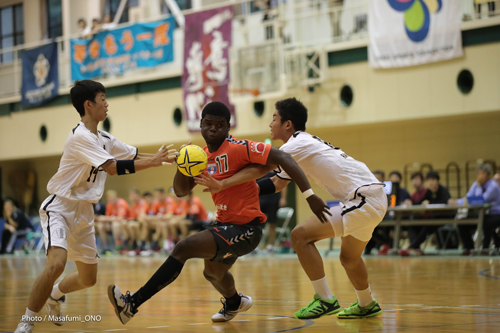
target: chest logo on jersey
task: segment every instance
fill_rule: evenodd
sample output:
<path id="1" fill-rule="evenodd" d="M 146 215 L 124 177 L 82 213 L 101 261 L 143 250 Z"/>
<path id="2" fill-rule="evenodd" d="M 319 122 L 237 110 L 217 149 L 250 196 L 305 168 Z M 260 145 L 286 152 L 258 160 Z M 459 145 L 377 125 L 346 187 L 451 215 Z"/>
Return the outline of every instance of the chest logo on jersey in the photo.
<path id="1" fill-rule="evenodd" d="M 250 148 L 252 152 L 264 155 L 266 149 L 266 145 L 263 143 L 257 142 L 253 142 L 252 144 L 251 142 Z"/>
<path id="2" fill-rule="evenodd" d="M 212 175 L 216 173 L 217 169 L 217 165 L 215 163 L 213 164 L 208 164 L 207 166 L 207 170 L 210 175 Z"/>

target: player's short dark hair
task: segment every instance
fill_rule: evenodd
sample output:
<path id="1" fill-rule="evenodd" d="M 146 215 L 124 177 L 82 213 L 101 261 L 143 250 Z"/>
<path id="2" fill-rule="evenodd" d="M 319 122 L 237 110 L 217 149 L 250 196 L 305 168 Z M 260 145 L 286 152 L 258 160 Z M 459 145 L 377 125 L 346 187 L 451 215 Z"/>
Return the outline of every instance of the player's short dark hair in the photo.
<path id="1" fill-rule="evenodd" d="M 308 117 L 308 111 L 306 107 L 300 101 L 295 98 L 288 98 L 283 100 L 276 102 L 275 106 L 281 118 L 281 124 L 289 120 L 292 122 L 293 126 L 296 131 L 306 131 L 306 124 Z"/>
<path id="2" fill-rule="evenodd" d="M 105 87 L 99 82 L 91 80 L 77 80 L 74 84 L 70 91 L 71 102 L 82 118 L 85 114 L 85 110 L 84 105 L 85 101 L 91 101 L 95 103 L 95 96 L 99 93 L 106 93 Z"/>
<path id="3" fill-rule="evenodd" d="M 163 193 L 166 191 L 163 189 L 165 188 L 159 187 L 154 190 L 161 193 Z"/>
<path id="4" fill-rule="evenodd" d="M 79 18 L 78 21 L 78 23 L 83 22 L 86 24 L 86 20 L 83 18 Z"/>
<path id="5" fill-rule="evenodd" d="M 389 175 L 389 178 L 393 175 L 399 176 L 398 177 L 401 181 L 402 179 L 402 175 L 399 171 L 395 170 L 393 171 L 391 171 Z"/>
<path id="6" fill-rule="evenodd" d="M 385 180 L 385 172 L 381 170 L 374 170 L 372 173 L 375 175 L 381 175 L 383 179 L 384 178 Z"/>
<path id="7" fill-rule="evenodd" d="M 152 193 L 148 191 L 144 192 L 142 196 L 145 197 L 149 197 L 147 196 L 151 197 L 152 195 Z"/>
<path id="8" fill-rule="evenodd" d="M 413 180 L 415 178 L 419 177 L 422 181 L 424 180 L 424 176 L 423 176 L 422 172 L 418 171 L 414 172 L 411 175 L 411 180 Z"/>
<path id="9" fill-rule="evenodd" d="M 440 180 L 440 176 L 438 172 L 434 171 L 429 171 L 426 176 L 426 180 L 431 179 L 435 179 L 439 181 Z"/>
<path id="10" fill-rule="evenodd" d="M 228 124 L 230 123 L 231 116 L 230 111 L 226 105 L 224 103 L 215 101 L 216 102 L 211 102 L 205 105 L 205 106 L 202 111 L 202 115 L 201 119 L 203 120 L 206 115 L 212 115 L 225 118 Z"/>

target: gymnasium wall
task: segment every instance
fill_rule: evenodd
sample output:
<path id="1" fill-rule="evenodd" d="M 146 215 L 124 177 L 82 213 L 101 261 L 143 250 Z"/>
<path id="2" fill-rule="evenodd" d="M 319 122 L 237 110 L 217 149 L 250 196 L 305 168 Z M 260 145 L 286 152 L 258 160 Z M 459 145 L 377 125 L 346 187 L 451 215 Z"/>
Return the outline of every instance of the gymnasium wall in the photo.
<path id="1" fill-rule="evenodd" d="M 312 133 L 341 148 L 349 155 L 366 163 L 371 170 L 381 169 L 388 173 L 393 170 L 403 171 L 403 165 L 414 162 L 431 162 L 435 169 L 442 169 L 451 161 L 457 162 L 462 169 L 462 184 L 464 184 L 464 176 L 463 169 L 466 162 L 480 158 L 500 160 L 500 111 L 470 115 L 464 115 L 362 125 L 355 125 L 325 129 L 308 128 Z M 140 172 L 134 175 L 108 177 L 105 189 L 116 189 L 121 196 L 127 197 L 127 191 L 134 186 L 142 191 L 151 190 L 159 186 L 171 187 L 175 169 L 171 165 Z M 26 169 L 36 170 L 38 178 L 38 196 L 41 201 L 47 196 L 46 185 L 51 176 L 57 171 L 60 155 L 46 158 L 36 158 L 19 161 L 1 161 L 4 196 L 13 195 L 13 190 L 8 183 L 8 174 L 14 170 Z M 306 202 L 299 193 L 297 197 L 298 217 L 302 221 L 311 214 Z M 210 210 L 215 209 L 209 195 L 202 192 L 200 188 L 194 188 L 195 195 L 199 195 Z M 313 189 L 326 200 L 332 200 L 324 191 L 313 185 Z M 265 139 L 264 135 L 246 136 L 247 138 L 261 141 Z M 140 148 L 142 152 L 154 152 L 157 146 Z M 195 140 L 195 144 L 202 144 L 201 140 Z"/>

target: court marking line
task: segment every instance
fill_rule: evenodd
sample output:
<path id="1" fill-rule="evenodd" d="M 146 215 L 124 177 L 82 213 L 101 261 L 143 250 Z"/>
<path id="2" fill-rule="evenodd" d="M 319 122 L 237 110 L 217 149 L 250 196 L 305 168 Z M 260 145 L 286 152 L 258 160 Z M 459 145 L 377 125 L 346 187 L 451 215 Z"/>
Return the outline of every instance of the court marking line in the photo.
<path id="1" fill-rule="evenodd" d="M 269 320 L 282 319 L 284 319 L 284 317 L 283 317 L 274 317 L 270 318 L 266 318 Z"/>
<path id="2" fill-rule="evenodd" d="M 148 329 L 155 328 L 161 328 L 170 327 L 168 326 L 156 326 L 154 327 L 147 327 Z"/>
<path id="3" fill-rule="evenodd" d="M 491 269 L 496 268 L 500 268 L 500 267 L 492 267 L 485 269 L 478 272 L 479 275 L 487 278 L 496 279 L 500 279 L 500 276 L 495 276 L 486 274 L 486 272 L 491 271 Z"/>

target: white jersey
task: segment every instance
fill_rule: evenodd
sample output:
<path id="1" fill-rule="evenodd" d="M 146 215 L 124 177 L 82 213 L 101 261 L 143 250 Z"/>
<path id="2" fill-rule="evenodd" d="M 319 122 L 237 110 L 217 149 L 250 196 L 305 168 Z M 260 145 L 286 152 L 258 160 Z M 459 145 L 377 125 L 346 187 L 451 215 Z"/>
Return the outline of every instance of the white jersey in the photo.
<path id="1" fill-rule="evenodd" d="M 335 198 L 344 201 L 353 200 L 357 193 L 363 192 L 371 189 L 383 187 L 385 185 L 378 181 L 365 164 L 352 158 L 346 154 L 340 149 L 321 139 L 306 132 L 297 131 L 290 138 L 280 149 L 292 156 L 304 172 L 308 178 L 312 179 L 315 183 L 327 191 Z M 291 180 L 284 170 L 278 169 L 277 176 L 282 179 Z"/>
<path id="2" fill-rule="evenodd" d="M 133 147 L 121 142 L 107 132 L 98 131 L 98 137 L 85 127 L 84 123 L 80 122 L 69 134 L 60 163 L 57 173 L 51 178 L 47 186 L 48 192 L 57 196 L 66 198 L 72 200 L 81 200 L 95 203 L 99 201 L 103 194 L 107 173 L 101 168 L 108 160 L 135 159 L 138 152 L 137 148 Z"/>

